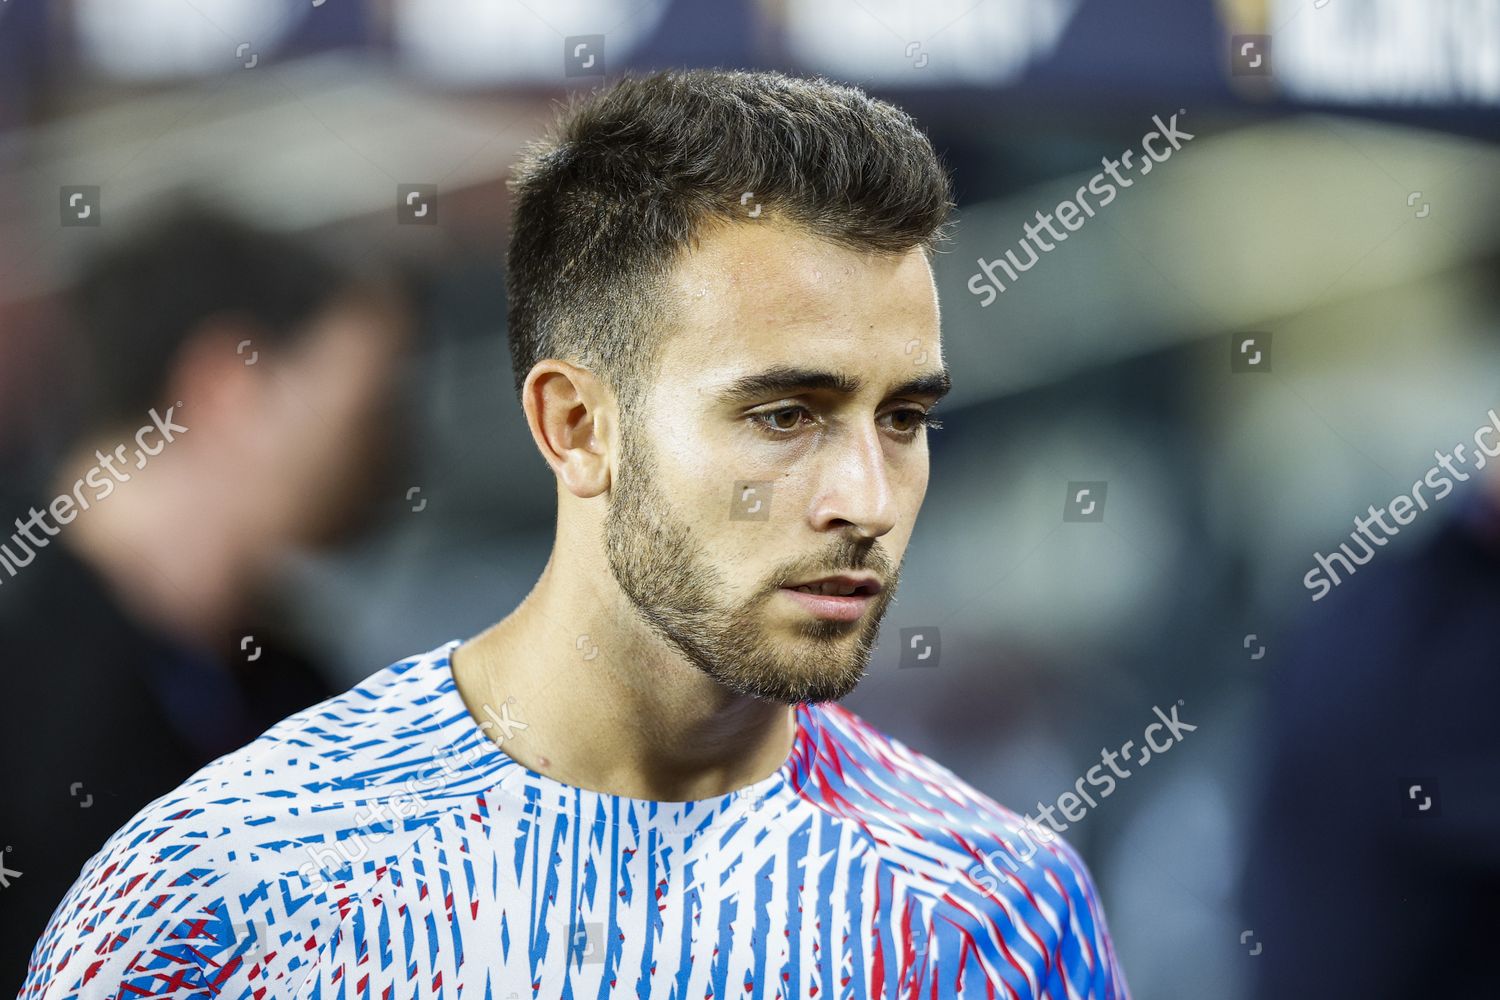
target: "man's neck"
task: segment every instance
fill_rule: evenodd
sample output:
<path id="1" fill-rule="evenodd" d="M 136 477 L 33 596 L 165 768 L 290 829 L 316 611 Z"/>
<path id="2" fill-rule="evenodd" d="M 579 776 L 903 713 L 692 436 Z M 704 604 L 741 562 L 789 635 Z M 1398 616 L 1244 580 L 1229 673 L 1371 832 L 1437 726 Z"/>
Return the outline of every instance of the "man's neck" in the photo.
<path id="1" fill-rule="evenodd" d="M 609 585 L 576 586 L 565 579 L 554 555 L 534 590 L 511 615 L 453 651 L 452 667 L 457 687 L 471 714 L 508 755 L 527 768 L 569 785 L 621 796 L 662 801 L 687 801 L 727 794 L 770 776 L 785 762 L 793 746 L 795 719 L 792 707 L 730 693 L 643 625 L 606 572 Z"/>

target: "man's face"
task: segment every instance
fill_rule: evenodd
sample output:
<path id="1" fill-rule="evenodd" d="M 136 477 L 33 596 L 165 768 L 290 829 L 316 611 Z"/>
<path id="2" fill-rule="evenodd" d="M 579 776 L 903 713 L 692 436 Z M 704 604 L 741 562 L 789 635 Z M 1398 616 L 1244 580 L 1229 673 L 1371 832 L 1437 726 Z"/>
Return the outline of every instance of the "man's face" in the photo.
<path id="1" fill-rule="evenodd" d="M 605 523 L 606 546 L 613 575 L 645 621 L 705 672 L 736 693 L 787 703 L 837 700 L 852 690 L 867 666 L 881 620 L 894 595 L 902 561 L 928 482 L 928 449 L 922 416 L 944 391 L 937 302 L 929 266 L 919 248 L 897 259 L 863 254 L 829 244 L 792 227 L 769 223 L 727 225 L 705 234 L 669 277 L 667 306 L 677 326 L 662 350 L 661 365 L 635 407 L 621 415 L 621 441 Z M 865 584 L 852 596 L 800 594 L 791 585 L 840 576 Z"/>
<path id="2" fill-rule="evenodd" d="M 397 415 L 391 402 L 402 349 L 410 336 L 409 317 L 398 302 L 381 299 L 349 299 L 326 310 L 276 368 L 264 369 L 271 380 L 263 411 L 255 419 L 267 437 L 275 463 L 274 482 L 281 487 L 278 507 L 286 521 L 280 531 L 289 542 L 313 546 L 338 543 L 353 534 L 376 508 L 372 500 L 389 494 Z"/>

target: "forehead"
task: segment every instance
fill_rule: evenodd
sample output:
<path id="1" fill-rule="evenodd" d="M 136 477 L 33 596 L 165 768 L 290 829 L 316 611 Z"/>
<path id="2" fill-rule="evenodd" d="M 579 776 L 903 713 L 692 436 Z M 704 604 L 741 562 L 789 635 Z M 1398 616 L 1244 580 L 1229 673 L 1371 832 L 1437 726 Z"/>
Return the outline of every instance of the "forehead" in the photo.
<path id="1" fill-rule="evenodd" d="M 662 354 L 663 375 L 704 385 L 760 368 L 790 365 L 842 371 L 862 376 L 874 386 L 911 375 L 912 355 L 906 346 L 915 339 L 930 356 L 938 355 L 938 305 L 930 267 L 920 247 L 900 256 L 868 254 L 835 245 L 787 224 L 771 222 L 722 224 L 703 233 L 695 247 L 681 257 L 667 280 L 666 299 L 674 330 Z"/>

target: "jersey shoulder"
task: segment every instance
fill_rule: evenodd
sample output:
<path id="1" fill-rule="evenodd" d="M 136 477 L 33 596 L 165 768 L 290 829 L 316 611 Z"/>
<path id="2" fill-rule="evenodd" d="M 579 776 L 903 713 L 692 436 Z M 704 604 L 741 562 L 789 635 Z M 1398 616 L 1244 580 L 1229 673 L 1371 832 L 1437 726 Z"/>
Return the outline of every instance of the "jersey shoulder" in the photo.
<path id="1" fill-rule="evenodd" d="M 1063 995 L 1123 999 L 1127 994 L 1092 877 L 1082 858 L 1056 831 L 1005 808 L 936 761 L 894 739 L 844 707 L 830 704 L 814 709 L 820 730 L 815 759 L 801 793 L 821 810 L 860 827 L 883 866 L 890 870 L 890 886 L 933 901 L 938 922 L 954 926 L 979 949 L 994 948 L 994 960 L 1024 970 L 1036 992 L 1061 985 Z"/>
<path id="2" fill-rule="evenodd" d="M 250 995 L 258 991 L 293 997 L 364 883 L 379 876 L 383 858 L 398 855 L 457 804 L 481 792 L 487 779 L 462 767 L 478 729 L 455 713 L 466 710 L 451 692 L 445 646 L 396 662 L 343 693 L 290 716 L 244 747 L 211 762 L 171 792 L 148 804 L 92 857 L 56 910 L 32 956 L 21 998 L 120 997 L 134 995 Z"/>
<path id="3" fill-rule="evenodd" d="M 945 878 L 966 872 L 970 866 L 953 863 L 955 852 L 981 863 L 988 850 L 1024 839 L 1040 840 L 1029 832 L 1025 818 L 1009 810 L 936 761 L 888 735 L 848 709 L 833 704 L 816 707 L 819 730 L 816 757 L 802 794 L 824 810 L 865 827 L 878 852 L 894 864 L 921 867 L 924 860 L 943 854 Z M 1063 863 L 1084 867 L 1070 848 L 1048 853 Z M 1050 842 L 1061 846 L 1059 837 Z"/>

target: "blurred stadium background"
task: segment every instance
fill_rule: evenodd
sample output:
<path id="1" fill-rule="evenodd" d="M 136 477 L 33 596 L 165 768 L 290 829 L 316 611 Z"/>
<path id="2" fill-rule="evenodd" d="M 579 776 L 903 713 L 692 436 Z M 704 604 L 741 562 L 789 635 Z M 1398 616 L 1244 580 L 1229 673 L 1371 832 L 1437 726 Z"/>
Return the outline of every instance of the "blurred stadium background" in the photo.
<path id="1" fill-rule="evenodd" d="M 1169 704 L 1199 729 L 1120 787 L 1067 833 L 1095 871 L 1126 972 L 1137 997 L 1249 997 L 1256 958 L 1240 897 L 1258 867 L 1248 839 L 1282 651 L 1298 627 L 1323 612 L 1301 583 L 1314 555 L 1346 539 L 1353 515 L 1402 491 L 1500 403 L 1495 254 L 1500 235 L 1500 2 L 974 0 L 549 0 L 7 0 L 0 4 L 0 476 L 20 483 L 48 468 L 86 394 L 82 360 L 57 308 L 83 256 L 188 191 L 346 257 L 391 262 L 417 292 L 418 334 L 402 379 L 402 461 L 369 528 L 346 546 L 296 555 L 279 596 L 288 629 L 330 665 L 339 689 L 401 656 L 480 631 L 524 597 L 552 543 L 553 481 L 529 439 L 510 385 L 503 279 L 508 167 L 562 98 L 631 71 L 686 65 L 774 68 L 854 82 L 914 114 L 953 170 L 960 207 L 953 241 L 938 263 L 946 357 L 957 382 L 932 448 L 932 485 L 871 673 L 849 705 L 1020 812 L 1056 796 Z M 967 286 L 978 261 L 1013 249 L 1037 210 L 1049 210 L 1172 113 L 1193 137 L 985 307 Z M 1102 522 L 1065 522 L 1064 496 L 1071 481 L 1107 482 Z M 941 663 L 902 670 L 899 633 L 916 627 L 941 631 Z M 434 225 L 399 223 L 397 189 L 435 184 Z M 64 225 L 65 188 L 98 187 L 99 225 Z M 1414 552 L 1445 518 L 1440 502 L 1379 556 Z M 1262 370 L 1235 372 L 1231 355 L 1247 333 L 1268 345 Z M 1258 36 L 1259 65 L 1248 66 L 1236 36 Z M 1496 491 L 1477 477 L 1456 492 Z"/>

